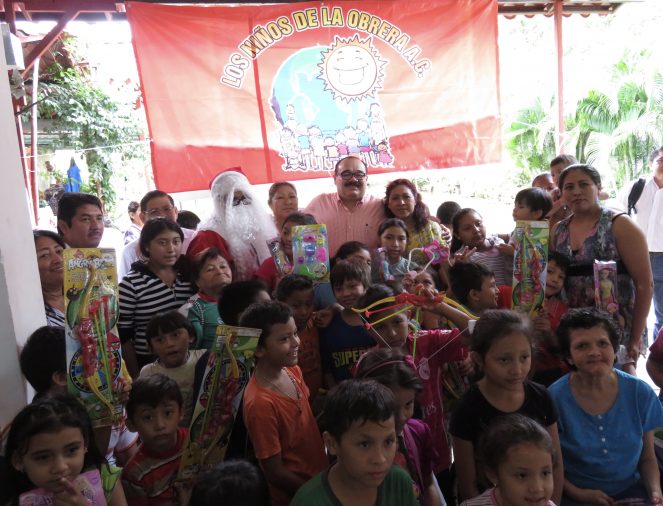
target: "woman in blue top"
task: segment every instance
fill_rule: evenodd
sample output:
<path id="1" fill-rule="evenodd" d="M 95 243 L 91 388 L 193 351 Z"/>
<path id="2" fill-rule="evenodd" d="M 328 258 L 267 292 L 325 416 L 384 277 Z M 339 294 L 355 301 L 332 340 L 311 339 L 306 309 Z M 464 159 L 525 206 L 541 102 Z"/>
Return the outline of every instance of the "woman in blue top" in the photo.
<path id="1" fill-rule="evenodd" d="M 650 386 L 641 380 L 614 368 L 616 351 L 618 347 L 618 331 L 611 317 L 594 309 L 572 309 L 563 317 L 558 328 L 559 348 L 573 370 L 548 388 L 559 411 L 558 424 L 565 476 L 563 505 L 592 504 L 610 505 L 621 499 L 641 499 L 653 504 L 663 504 L 657 461 L 654 450 L 653 430 L 663 425 L 663 408 Z"/>

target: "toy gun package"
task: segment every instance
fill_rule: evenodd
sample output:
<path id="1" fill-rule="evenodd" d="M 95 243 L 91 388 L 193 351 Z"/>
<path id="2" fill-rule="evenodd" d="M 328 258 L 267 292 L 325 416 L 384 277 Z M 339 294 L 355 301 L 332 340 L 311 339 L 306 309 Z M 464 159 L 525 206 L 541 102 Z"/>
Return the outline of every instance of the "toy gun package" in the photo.
<path id="1" fill-rule="evenodd" d="M 82 401 L 95 427 L 111 425 L 121 417 L 124 408 L 117 398 L 130 380 L 121 358 L 121 344 L 116 326 L 119 314 L 115 250 L 111 249 L 85 248 L 69 248 L 64 250 L 64 275 L 66 352 L 67 356 L 68 390 Z"/>
<path id="2" fill-rule="evenodd" d="M 549 227 L 547 221 L 517 221 L 514 236 L 515 244 L 512 295 L 512 309 L 532 315 L 542 308 L 545 298 L 545 292 L 549 234 Z"/>
<path id="3" fill-rule="evenodd" d="M 327 228 L 325 224 L 317 224 L 313 225 L 303 225 L 292 227 L 292 240 L 294 273 L 302 275 L 318 283 L 328 282 L 330 269 L 329 260 L 329 253 L 327 232 Z"/>
<path id="4" fill-rule="evenodd" d="M 177 480 L 188 481 L 201 471 L 223 461 L 241 399 L 254 365 L 254 356 L 261 330 L 257 329 L 218 325 L 216 338 L 209 355 L 202 383 L 195 406 L 188 436 L 182 456 Z"/>

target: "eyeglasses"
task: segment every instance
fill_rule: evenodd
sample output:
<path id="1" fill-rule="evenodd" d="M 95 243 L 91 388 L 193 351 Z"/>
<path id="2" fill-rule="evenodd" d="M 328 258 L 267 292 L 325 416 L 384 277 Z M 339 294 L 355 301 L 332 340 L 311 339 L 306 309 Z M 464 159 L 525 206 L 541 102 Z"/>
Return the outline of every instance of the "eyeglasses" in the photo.
<path id="1" fill-rule="evenodd" d="M 349 181 L 354 178 L 358 181 L 363 181 L 366 177 L 367 176 L 365 172 L 355 172 L 345 171 L 337 175 L 340 177 L 345 181 Z"/>
<path id="2" fill-rule="evenodd" d="M 248 197 L 244 195 L 240 196 L 242 197 L 237 197 L 233 198 L 232 204 L 233 206 L 246 205 L 250 205 L 252 200 Z"/>
<path id="3" fill-rule="evenodd" d="M 164 206 L 166 207 L 159 208 L 155 208 L 146 210 L 145 214 L 152 217 L 155 216 L 165 215 L 169 214 L 175 209 L 174 206 Z"/>

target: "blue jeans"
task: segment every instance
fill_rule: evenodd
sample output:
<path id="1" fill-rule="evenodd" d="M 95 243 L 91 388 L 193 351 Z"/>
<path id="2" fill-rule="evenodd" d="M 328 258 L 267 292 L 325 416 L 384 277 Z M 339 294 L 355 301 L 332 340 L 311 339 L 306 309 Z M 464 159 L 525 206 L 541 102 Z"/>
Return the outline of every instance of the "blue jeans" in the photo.
<path id="1" fill-rule="evenodd" d="M 654 293 L 653 300 L 655 316 L 655 324 L 652 342 L 657 337 L 660 330 L 663 325 L 663 253 L 650 253 L 650 257 L 654 283 Z"/>

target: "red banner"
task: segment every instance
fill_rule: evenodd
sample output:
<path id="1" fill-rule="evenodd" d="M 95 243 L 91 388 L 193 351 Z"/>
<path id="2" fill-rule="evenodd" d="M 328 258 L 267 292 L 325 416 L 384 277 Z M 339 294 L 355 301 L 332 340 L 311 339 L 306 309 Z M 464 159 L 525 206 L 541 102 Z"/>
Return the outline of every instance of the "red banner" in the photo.
<path id="1" fill-rule="evenodd" d="M 204 189 L 221 169 L 240 165 L 252 183 L 325 177 L 338 159 L 348 155 L 360 156 L 371 168 L 371 173 L 470 165 L 499 161 L 501 150 L 498 85 L 497 0 L 373 1 L 369 0 L 233 6 L 182 6 L 129 2 L 127 7 L 152 141 L 152 159 L 157 188 L 171 192 Z"/>

